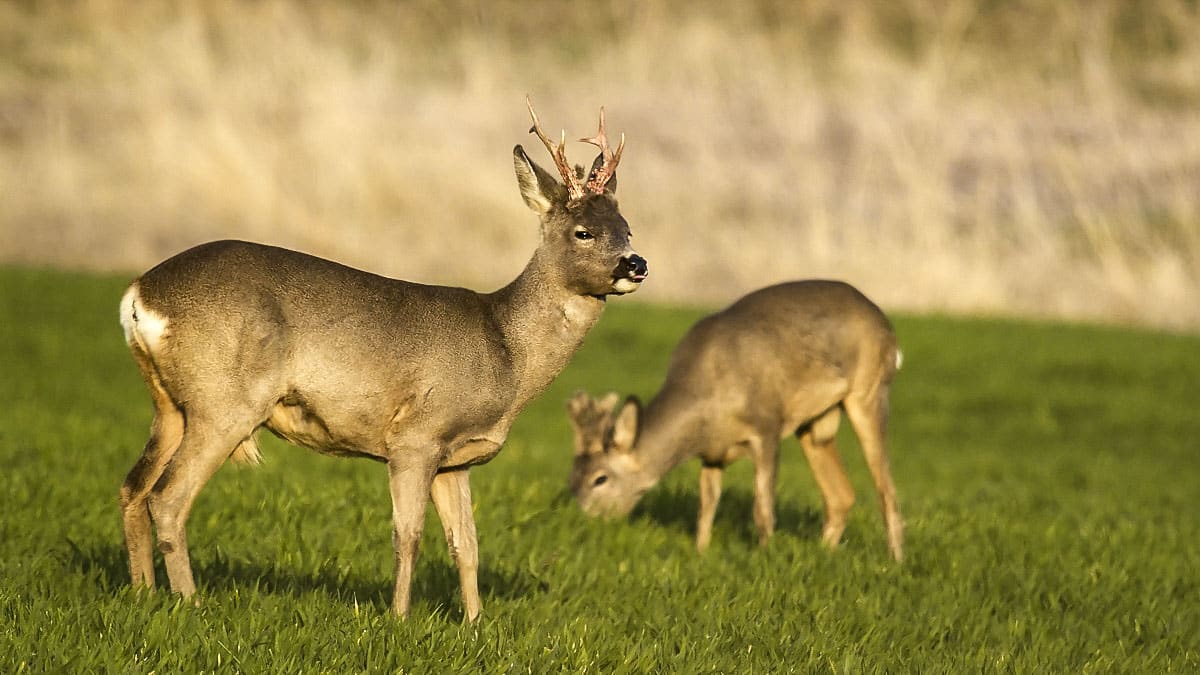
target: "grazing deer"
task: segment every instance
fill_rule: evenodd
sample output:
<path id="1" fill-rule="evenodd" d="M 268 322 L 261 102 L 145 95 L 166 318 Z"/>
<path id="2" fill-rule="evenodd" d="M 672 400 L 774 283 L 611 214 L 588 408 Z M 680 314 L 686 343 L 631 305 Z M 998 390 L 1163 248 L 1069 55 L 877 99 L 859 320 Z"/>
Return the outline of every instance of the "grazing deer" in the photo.
<path id="1" fill-rule="evenodd" d="M 696 546 L 702 552 L 709 546 L 725 466 L 748 454 L 755 464 L 754 517 L 760 543 L 765 545 L 775 525 L 775 487 L 780 439 L 794 432 L 798 436 L 823 496 L 826 513 L 822 539 L 830 548 L 838 546 L 854 496 L 834 441 L 843 410 L 857 432 L 880 499 L 891 553 L 898 562 L 902 557 L 903 528 L 886 450 L 889 387 L 901 359 L 891 325 L 879 308 L 853 287 L 841 282 L 812 280 L 780 284 L 751 293 L 724 310 L 700 321 L 686 334 L 673 353 L 663 387 L 645 408 L 632 396 L 614 414 L 615 392 L 598 401 L 581 392 L 567 404 L 575 435 L 575 458 L 569 485 L 583 509 L 591 515 L 619 516 L 629 513 L 641 496 L 672 468 L 692 456 L 702 461 Z"/>
<path id="2" fill-rule="evenodd" d="M 615 172 L 624 144 L 609 150 L 601 108 L 599 132 L 587 141 L 601 149 L 588 174 L 567 164 L 564 139 L 556 145 L 543 133 L 530 101 L 531 128 L 551 152 L 563 183 L 533 162 L 519 144 L 512 154 L 523 201 L 541 218 L 541 242 L 521 275 L 493 294 L 393 280 L 294 251 L 239 241 L 219 241 L 198 246 L 164 261 L 133 282 L 121 300 L 120 315 L 127 343 L 149 387 L 155 410 L 150 439 L 119 493 L 133 585 L 154 586 L 152 519 L 172 590 L 190 597 L 195 590 L 184 526 L 196 495 L 226 459 L 257 463 L 256 430 L 263 426 L 292 443 L 331 455 L 364 457 L 387 462 L 392 500 L 396 573 L 392 612 L 406 617 L 410 602 L 410 584 L 427 505 L 431 495 L 460 575 L 465 617 L 473 622 L 482 610 L 477 587 L 477 543 L 467 471 L 497 455 L 518 412 L 560 372 L 600 315 L 607 296 L 633 292 L 647 275 L 646 261 L 631 249 L 629 228 L 615 201 Z"/>

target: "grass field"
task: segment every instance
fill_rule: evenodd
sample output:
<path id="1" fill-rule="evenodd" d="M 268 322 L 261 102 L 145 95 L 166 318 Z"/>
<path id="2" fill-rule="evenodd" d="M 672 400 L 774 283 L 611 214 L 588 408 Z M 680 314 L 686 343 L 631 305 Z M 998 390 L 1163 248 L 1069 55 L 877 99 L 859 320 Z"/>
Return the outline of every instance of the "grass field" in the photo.
<path id="1" fill-rule="evenodd" d="M 692 549 L 697 467 L 681 467 L 626 521 L 602 524 L 584 519 L 565 494 L 571 442 L 562 405 L 575 388 L 653 393 L 672 344 L 700 313 L 616 299 L 567 372 L 523 414 L 499 458 L 474 472 L 485 610 L 478 626 L 462 625 L 456 578 L 432 511 L 415 577 L 413 617 L 403 624 L 388 615 L 392 567 L 387 479 L 380 464 L 320 457 L 270 440 L 261 468 L 224 467 L 201 495 L 188 528 L 201 599 L 199 608 L 165 593 L 128 590 L 116 497 L 119 484 L 145 442 L 150 403 L 121 339 L 115 315 L 124 278 L 0 268 L 0 481 L 0 672 L 1021 672 L 1197 672 L 1200 668 L 1200 414 L 1200 338 L 1086 326 L 899 316 L 896 323 L 906 358 L 893 395 L 893 465 L 908 526 L 907 560 L 901 567 L 890 562 L 867 474 L 852 434 L 842 445 L 860 498 L 841 551 L 831 554 L 819 547 L 819 496 L 794 441 L 786 444 L 780 479 L 780 530 L 765 551 L 752 543 L 749 464 L 731 470 L 709 554 L 699 558 Z"/>

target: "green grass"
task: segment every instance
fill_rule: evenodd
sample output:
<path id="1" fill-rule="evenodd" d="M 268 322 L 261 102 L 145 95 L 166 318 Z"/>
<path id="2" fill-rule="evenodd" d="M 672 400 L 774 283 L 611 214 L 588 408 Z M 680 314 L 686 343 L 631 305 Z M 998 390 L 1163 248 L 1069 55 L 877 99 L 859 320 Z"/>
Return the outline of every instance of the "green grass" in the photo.
<path id="1" fill-rule="evenodd" d="M 819 548 L 820 496 L 793 440 L 786 444 L 780 479 L 779 531 L 765 551 L 753 545 L 748 463 L 731 468 L 710 552 L 699 558 L 692 550 L 697 468 L 687 464 L 651 493 L 628 522 L 602 523 L 585 520 L 565 493 L 571 441 L 562 405 L 575 388 L 653 394 L 672 344 L 700 313 L 615 300 L 569 369 L 524 413 L 498 459 L 473 471 L 485 609 L 479 626 L 462 625 L 456 577 L 431 510 L 415 580 L 412 619 L 402 624 L 388 614 L 392 568 L 386 476 L 380 464 L 323 457 L 270 440 L 261 468 L 224 467 L 202 493 L 188 528 L 201 602 L 198 608 L 163 591 L 139 593 L 129 590 L 116 499 L 121 479 L 142 448 L 149 422 L 150 403 L 122 342 L 115 311 L 123 279 L 0 268 L 0 652 L 2 672 L 354 672 L 710 672 L 1196 672 L 1200 667 L 1200 413 L 1200 339 L 1119 329 L 988 320 L 900 317 L 896 321 L 906 359 L 893 394 L 892 460 L 908 528 L 905 564 L 890 563 L 867 474 L 852 434 L 844 434 L 843 450 L 860 498 L 840 552 Z"/>

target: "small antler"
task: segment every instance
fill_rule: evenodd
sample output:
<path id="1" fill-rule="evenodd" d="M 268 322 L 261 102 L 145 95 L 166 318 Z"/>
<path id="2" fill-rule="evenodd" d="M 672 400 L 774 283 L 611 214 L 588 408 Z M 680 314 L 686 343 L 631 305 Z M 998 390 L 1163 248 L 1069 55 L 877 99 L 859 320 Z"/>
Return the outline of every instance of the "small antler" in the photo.
<path id="1" fill-rule="evenodd" d="M 614 406 L 620 398 L 616 392 L 611 392 L 600 398 L 594 399 L 582 390 L 577 392 L 567 404 L 568 413 L 575 435 L 575 455 L 580 456 L 603 453 L 605 449 L 605 439 L 610 434 L 613 424 Z"/>
<path id="2" fill-rule="evenodd" d="M 600 149 L 603 160 L 601 166 L 589 174 L 585 186 L 587 190 L 598 194 L 604 191 L 605 186 L 614 174 L 622 153 L 624 144 L 624 134 L 622 133 L 620 141 L 615 152 L 610 151 L 606 136 L 604 107 L 600 107 L 599 128 L 596 136 L 589 138 L 583 138 L 579 140 L 594 145 Z"/>
<path id="3" fill-rule="evenodd" d="M 561 139 L 557 146 L 551 140 L 542 130 L 530 97 L 527 96 L 527 104 L 533 123 L 529 131 L 536 134 L 551 154 L 568 190 L 570 199 L 578 199 L 584 195 L 584 189 L 574 171 L 567 160 L 565 154 L 565 129 L 562 133 Z"/>

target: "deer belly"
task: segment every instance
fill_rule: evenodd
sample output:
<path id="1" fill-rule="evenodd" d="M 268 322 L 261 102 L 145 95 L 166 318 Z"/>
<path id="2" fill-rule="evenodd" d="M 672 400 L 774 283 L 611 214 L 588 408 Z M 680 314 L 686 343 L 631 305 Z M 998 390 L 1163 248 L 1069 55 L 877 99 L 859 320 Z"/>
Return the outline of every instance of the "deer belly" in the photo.
<path id="1" fill-rule="evenodd" d="M 503 441 L 478 438 L 468 441 L 451 452 L 450 456 L 442 462 L 439 468 L 444 470 L 487 463 L 498 454 L 502 446 Z"/>
<path id="2" fill-rule="evenodd" d="M 283 403 L 278 403 L 264 426 L 281 438 L 293 444 L 309 448 L 325 454 L 344 456 L 363 456 L 374 457 L 372 453 L 361 450 L 364 444 L 355 443 L 352 439 L 340 438 L 331 433 L 323 419 L 302 405 Z"/>
<path id="3" fill-rule="evenodd" d="M 745 442 L 741 442 L 722 447 L 714 447 L 700 454 L 700 458 L 703 464 L 709 466 L 726 467 L 749 453 L 749 444 Z"/>

